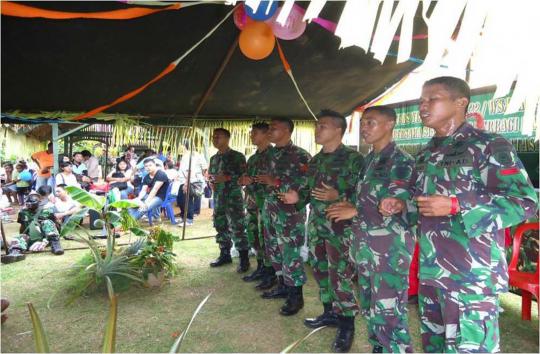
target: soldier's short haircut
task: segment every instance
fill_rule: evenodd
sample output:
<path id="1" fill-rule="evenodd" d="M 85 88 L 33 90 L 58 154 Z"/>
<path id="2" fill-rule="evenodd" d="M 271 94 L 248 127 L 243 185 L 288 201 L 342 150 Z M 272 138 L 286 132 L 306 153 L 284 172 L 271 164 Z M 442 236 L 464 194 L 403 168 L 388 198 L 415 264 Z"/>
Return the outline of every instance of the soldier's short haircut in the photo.
<path id="1" fill-rule="evenodd" d="M 267 132 L 269 129 L 269 124 L 265 122 L 256 122 L 252 125 L 252 129 L 259 130 L 263 132 Z"/>
<path id="2" fill-rule="evenodd" d="M 328 109 L 323 109 L 317 114 L 317 118 L 320 119 L 324 117 L 328 117 L 333 119 L 337 124 L 339 128 L 341 128 L 342 132 L 342 136 L 344 135 L 347 129 L 347 124 L 345 116 L 338 112 Z"/>
<path id="3" fill-rule="evenodd" d="M 397 118 L 397 116 L 394 109 L 387 105 L 380 105 L 378 106 L 371 106 L 365 109 L 363 113 L 364 114 L 365 114 L 372 111 L 377 112 L 383 115 L 389 119 L 395 122 Z"/>
<path id="4" fill-rule="evenodd" d="M 423 86 L 429 86 L 438 84 L 442 85 L 451 93 L 454 98 L 458 98 L 465 97 L 470 101 L 470 88 L 466 81 L 456 77 L 446 76 L 437 77 L 432 79 L 425 82 Z"/>
<path id="5" fill-rule="evenodd" d="M 291 133 L 294 131 L 294 123 L 290 118 L 284 117 L 275 117 L 277 118 L 272 118 L 272 122 L 273 121 L 279 122 L 287 124 Z"/>
<path id="6" fill-rule="evenodd" d="M 230 134 L 229 130 L 228 130 L 224 128 L 216 128 L 215 130 L 214 128 L 214 133 L 219 132 L 226 136 L 228 138 L 230 138 Z"/>

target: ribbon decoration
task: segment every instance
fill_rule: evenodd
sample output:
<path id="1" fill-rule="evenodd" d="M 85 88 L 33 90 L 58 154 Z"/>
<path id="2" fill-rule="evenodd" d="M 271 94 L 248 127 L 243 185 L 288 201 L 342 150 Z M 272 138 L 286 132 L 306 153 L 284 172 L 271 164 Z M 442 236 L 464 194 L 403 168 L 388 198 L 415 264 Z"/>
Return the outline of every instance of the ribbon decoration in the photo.
<path id="1" fill-rule="evenodd" d="M 143 91 L 149 86 L 156 82 L 174 70 L 182 60 L 186 57 L 217 30 L 231 15 L 235 9 L 234 7 L 230 12 L 225 15 L 225 17 L 193 46 L 189 49 L 177 59 L 169 64 L 165 69 L 150 81 L 138 88 L 120 97 L 111 103 L 109 104 L 98 107 L 90 111 L 75 117 L 71 119 L 76 121 L 88 118 L 120 103 L 129 100 Z"/>
<path id="2" fill-rule="evenodd" d="M 94 19 L 117 20 L 124 20 L 137 18 L 164 11 L 177 10 L 181 8 L 182 4 L 178 3 L 159 9 L 151 9 L 139 7 L 98 12 L 67 12 L 42 9 L 16 3 L 10 1 L 2 2 L 1 11 L 2 15 L 27 18 L 42 18 L 62 20 L 67 19 Z"/>
<path id="3" fill-rule="evenodd" d="M 316 116 L 311 109 L 309 105 L 301 92 L 299 87 L 292 73 L 292 71 L 291 67 L 286 58 L 279 42 L 276 37 L 276 42 L 279 56 L 282 62 L 284 69 L 289 77 L 290 77 L 293 84 L 299 96 L 310 113 L 314 118 L 316 121 L 318 120 Z"/>

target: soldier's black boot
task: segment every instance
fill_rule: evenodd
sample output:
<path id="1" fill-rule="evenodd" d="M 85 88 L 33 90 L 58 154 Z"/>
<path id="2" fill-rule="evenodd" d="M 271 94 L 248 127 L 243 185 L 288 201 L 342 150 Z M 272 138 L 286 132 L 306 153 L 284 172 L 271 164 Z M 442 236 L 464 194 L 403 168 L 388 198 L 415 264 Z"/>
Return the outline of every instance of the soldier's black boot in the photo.
<path id="1" fill-rule="evenodd" d="M 220 253 L 219 257 L 212 262 L 210 264 L 211 267 L 217 267 L 230 263 L 232 263 L 232 259 L 230 253 L 230 248 L 226 247 L 220 247 Z"/>
<path id="2" fill-rule="evenodd" d="M 264 273 L 261 282 L 255 286 L 256 291 L 257 290 L 266 290 L 271 288 L 276 284 L 277 278 L 275 274 L 275 270 L 271 266 L 269 267 L 264 267 L 262 272 Z"/>
<path id="3" fill-rule="evenodd" d="M 243 273 L 247 271 L 248 270 L 250 266 L 248 250 L 240 250 L 239 253 L 240 262 L 237 268 L 237 272 L 239 273 Z"/>
<path id="4" fill-rule="evenodd" d="M 338 319 L 337 315 L 332 310 L 332 303 L 323 303 L 324 308 L 324 312 L 320 316 L 313 318 L 307 318 L 303 321 L 305 325 L 310 328 L 317 328 L 325 326 L 337 327 L 338 323 Z"/>
<path id="5" fill-rule="evenodd" d="M 302 286 L 297 286 L 295 287 L 288 287 L 288 291 L 289 290 L 287 299 L 285 303 L 280 310 L 280 314 L 284 316 L 290 316 L 296 314 L 299 310 L 303 308 L 304 304 Z"/>
<path id="6" fill-rule="evenodd" d="M 283 278 L 283 276 L 278 276 L 278 283 L 277 287 L 269 291 L 263 292 L 260 296 L 264 299 L 268 299 L 287 298 L 288 296 L 288 290 L 287 286 L 285 286 Z"/>
<path id="7" fill-rule="evenodd" d="M 376 345 L 373 348 L 372 353 L 382 353 L 384 352 L 384 348 L 382 346 Z"/>
<path id="8" fill-rule="evenodd" d="M 51 252 L 55 255 L 63 255 L 64 253 L 64 251 L 61 245 L 59 236 L 54 235 L 48 237 L 48 241 L 50 242 L 51 248 Z"/>
<path id="9" fill-rule="evenodd" d="M 11 247 L 13 248 L 9 248 L 8 254 L 4 255 L 1 256 L 1 262 L 6 264 L 21 261 L 25 259 L 26 255 L 22 253 L 22 249 L 15 247 Z"/>
<path id="10" fill-rule="evenodd" d="M 332 351 L 339 353 L 345 353 L 349 352 L 353 342 L 354 338 L 355 327 L 354 322 L 355 318 L 338 315 L 338 327 L 335 340 L 332 346 Z"/>
<path id="11" fill-rule="evenodd" d="M 262 279 L 264 275 L 264 271 L 263 262 L 262 260 L 257 259 L 257 266 L 256 270 L 252 272 L 252 273 L 243 277 L 242 279 L 247 282 L 250 282 Z"/>

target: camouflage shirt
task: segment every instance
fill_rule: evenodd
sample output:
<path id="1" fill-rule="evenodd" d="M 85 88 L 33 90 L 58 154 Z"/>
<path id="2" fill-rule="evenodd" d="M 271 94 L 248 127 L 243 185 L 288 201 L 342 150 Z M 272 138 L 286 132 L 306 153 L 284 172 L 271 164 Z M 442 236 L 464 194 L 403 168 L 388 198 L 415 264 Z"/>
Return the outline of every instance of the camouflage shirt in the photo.
<path id="1" fill-rule="evenodd" d="M 247 164 L 247 176 L 252 177 L 259 175 L 271 175 L 269 167 L 271 153 L 272 153 L 273 146 L 267 146 L 269 147 L 262 152 L 258 150 L 248 159 Z M 258 205 L 261 206 L 268 191 L 265 185 L 257 183 L 252 183 L 246 187 L 246 197 L 248 198 L 248 202 L 257 202 Z"/>
<path id="2" fill-rule="evenodd" d="M 333 153 L 324 153 L 322 150 L 311 159 L 308 165 L 308 175 L 306 188 L 303 188 L 300 193 L 301 200 L 310 203 L 312 211 L 318 216 L 326 218 L 325 211 L 328 206 L 338 201 L 320 201 L 311 197 L 311 190 L 315 188 L 323 188 L 322 183 L 337 190 L 339 195 L 338 200 L 346 199 L 353 202 L 356 198 L 355 194 L 356 186 L 364 160 L 362 155 L 350 148 L 341 144 Z"/>
<path id="3" fill-rule="evenodd" d="M 353 223 L 355 232 L 363 232 L 371 236 L 379 236 L 398 235 L 410 231 L 410 223 L 406 213 L 384 217 L 379 211 L 379 202 L 386 197 L 393 197 L 405 200 L 410 199 L 409 187 L 413 170 L 414 159 L 396 146 L 395 142 L 391 142 L 378 153 L 372 151 L 367 155 L 360 179 L 357 186 L 357 193 L 356 204 L 359 216 L 353 219 Z"/>
<path id="4" fill-rule="evenodd" d="M 457 195 L 461 212 L 454 216 L 430 217 L 419 216 L 420 252 L 420 278 L 421 284 L 464 293 L 479 294 L 491 294 L 508 291 L 508 275 L 504 249 L 504 229 L 517 224 L 536 215 L 537 209 L 537 196 L 530 182 L 523 166 L 510 142 L 499 135 L 476 129 L 464 122 L 450 137 L 432 138 L 425 148 L 417 154 L 413 190 L 414 196 L 439 194 L 447 196 Z"/>
<path id="5" fill-rule="evenodd" d="M 32 241 L 41 241 L 44 237 L 42 234 L 40 226 L 40 222 L 44 220 L 49 220 L 55 222 L 54 214 L 51 209 L 41 209 L 41 207 L 34 211 L 25 208 L 19 211 L 17 219 L 17 222 L 22 225 L 23 233 L 28 235 Z M 40 214 L 36 217 L 37 212 Z"/>
<path id="6" fill-rule="evenodd" d="M 238 178 L 246 173 L 246 163 L 245 156 L 239 152 L 231 149 L 229 149 L 223 153 L 218 152 L 210 158 L 210 162 L 208 170 L 208 173 L 215 176 L 220 175 L 224 175 L 229 177 L 228 181 L 221 183 L 212 183 L 216 193 L 226 193 L 235 190 L 240 190 L 241 188 L 238 184 Z"/>
<path id="7" fill-rule="evenodd" d="M 311 157 L 309 153 L 303 149 L 290 142 L 286 145 L 281 147 L 274 147 L 270 155 L 270 162 L 269 167 L 270 175 L 277 179 L 278 185 L 269 188 L 274 191 L 285 192 L 289 190 L 294 190 L 298 191 L 300 187 L 306 185 L 307 179 L 308 163 Z M 295 205 L 286 205 L 279 202 L 283 209 L 293 212 L 295 211 Z M 269 194 L 269 199 L 276 201 L 278 200 L 274 192 Z"/>

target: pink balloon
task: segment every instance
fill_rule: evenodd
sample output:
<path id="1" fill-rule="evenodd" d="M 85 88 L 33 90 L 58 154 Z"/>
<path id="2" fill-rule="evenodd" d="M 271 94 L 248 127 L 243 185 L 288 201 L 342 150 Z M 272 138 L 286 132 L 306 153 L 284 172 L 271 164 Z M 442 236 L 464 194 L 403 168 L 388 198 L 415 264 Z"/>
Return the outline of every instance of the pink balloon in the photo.
<path id="1" fill-rule="evenodd" d="M 241 4 L 235 10 L 233 14 L 234 23 L 238 29 L 243 30 L 243 29 L 248 21 L 248 19 L 251 20 L 248 16 L 245 10 L 244 5 L 243 3 L 239 3 Z"/>
<path id="2" fill-rule="evenodd" d="M 284 25 L 282 25 L 276 21 L 281 11 L 282 7 L 280 7 L 272 17 L 266 21 L 272 28 L 275 36 L 280 39 L 287 40 L 293 40 L 299 37 L 303 34 L 305 30 L 307 25 L 303 18 L 305 10 L 298 6 L 294 5 Z"/>

